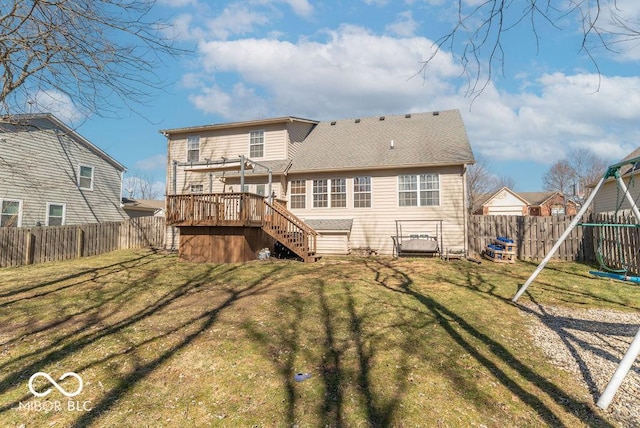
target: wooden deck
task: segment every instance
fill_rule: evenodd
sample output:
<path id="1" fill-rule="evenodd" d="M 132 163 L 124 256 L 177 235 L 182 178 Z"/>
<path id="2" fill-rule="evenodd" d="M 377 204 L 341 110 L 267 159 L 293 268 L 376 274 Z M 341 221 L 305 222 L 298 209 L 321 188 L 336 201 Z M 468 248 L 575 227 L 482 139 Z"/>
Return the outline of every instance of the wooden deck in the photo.
<path id="1" fill-rule="evenodd" d="M 167 195 L 166 221 L 168 225 L 179 227 L 191 237 L 185 241 L 184 245 L 191 245 L 190 249 L 183 246 L 183 239 L 180 243 L 180 252 L 186 254 L 192 252 L 197 245 L 199 254 L 207 253 L 209 249 L 221 243 L 216 256 L 198 256 L 193 259 L 203 260 L 209 257 L 211 261 L 226 261 L 229 256 L 220 254 L 225 245 L 232 251 L 228 243 L 224 243 L 222 237 L 242 236 L 234 246 L 246 248 L 238 252 L 244 260 L 249 260 L 252 256 L 247 254 L 255 252 L 264 240 L 248 230 L 239 234 L 237 228 L 260 228 L 262 232 L 284 245 L 306 262 L 317 261 L 316 250 L 317 233 L 285 208 L 276 203 L 270 203 L 262 196 L 250 193 L 215 193 L 213 194 L 199 194 Z"/>
<path id="2" fill-rule="evenodd" d="M 212 194 L 197 194 L 167 195 L 167 202 L 166 219 L 168 225 L 179 226 L 231 226 L 262 227 L 265 220 L 265 211 L 264 196 L 248 193 L 214 193 Z"/>

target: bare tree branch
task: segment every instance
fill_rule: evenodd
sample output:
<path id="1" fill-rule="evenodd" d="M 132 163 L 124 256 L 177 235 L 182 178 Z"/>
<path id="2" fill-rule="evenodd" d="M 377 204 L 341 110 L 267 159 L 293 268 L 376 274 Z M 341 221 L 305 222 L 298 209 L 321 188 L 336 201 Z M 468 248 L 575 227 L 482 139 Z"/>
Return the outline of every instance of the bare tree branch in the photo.
<path id="1" fill-rule="evenodd" d="M 2 79 L 0 106 L 4 114 L 23 113 L 27 101 L 40 91 L 54 91 L 67 95 L 82 112 L 117 116 L 122 104 L 128 107 L 149 101 L 152 93 L 166 84 L 155 71 L 165 58 L 173 58 L 187 51 L 176 48 L 166 34 L 169 24 L 150 18 L 150 12 L 155 2 L 151 0 L 14 0 L 12 7 L 0 12 L 0 72 Z"/>
<path id="2" fill-rule="evenodd" d="M 528 0 L 524 1 L 486 0 L 479 3 L 458 0 L 456 4 L 458 18 L 451 31 L 436 39 L 432 53 L 422 64 L 420 72 L 425 74 L 429 64 L 441 50 L 449 50 L 462 67 L 468 83 L 467 96 L 477 97 L 490 84 L 495 70 L 499 70 L 503 76 L 506 58 L 503 42 L 509 33 L 525 25 L 529 25 L 538 53 L 540 48 L 540 35 L 537 24 L 544 22 L 559 31 L 563 30 L 562 21 L 577 22 L 581 25 L 582 37 L 576 52 L 585 54 L 600 75 L 600 69 L 594 53 L 600 47 L 615 53 L 615 46 L 623 47 L 640 39 L 640 24 L 636 18 L 625 17 L 625 11 L 619 8 L 616 0 Z"/>

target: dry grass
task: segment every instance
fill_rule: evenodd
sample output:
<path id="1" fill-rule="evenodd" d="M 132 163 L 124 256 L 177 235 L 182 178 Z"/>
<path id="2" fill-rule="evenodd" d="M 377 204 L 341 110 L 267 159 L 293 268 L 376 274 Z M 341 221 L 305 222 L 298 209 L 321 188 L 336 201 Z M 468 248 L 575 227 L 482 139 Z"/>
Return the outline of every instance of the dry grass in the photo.
<path id="1" fill-rule="evenodd" d="M 94 258 L 0 270 L 0 425 L 5 426 L 263 426 L 496 426 L 614 426 L 607 414 L 594 407 L 594 398 L 567 373 L 550 365 L 529 338 L 521 309 L 509 300 L 536 266 L 531 264 L 499 265 L 487 262 L 477 265 L 463 261 L 377 258 L 326 259 L 312 265 L 281 261 L 255 262 L 242 265 L 188 264 L 162 253 L 124 251 Z M 586 265 L 557 264 L 546 267 L 524 297 L 541 303 L 574 307 L 600 307 L 638 311 L 639 286 L 591 279 Z M 26 386 L 31 375 L 41 370 L 57 378 L 67 371 L 77 372 L 85 382 L 81 395 L 68 399 L 55 389 L 45 398 L 35 398 Z M 68 411 L 69 400 L 91 407 L 91 411 Z M 32 409 L 36 402 L 45 407 L 59 403 L 62 409 L 47 412 Z M 300 383 L 293 380 L 296 372 L 309 372 L 313 377 Z M 59 382 L 67 391 L 77 388 L 72 378 Z M 40 391 L 52 386 L 40 378 L 35 387 Z"/>

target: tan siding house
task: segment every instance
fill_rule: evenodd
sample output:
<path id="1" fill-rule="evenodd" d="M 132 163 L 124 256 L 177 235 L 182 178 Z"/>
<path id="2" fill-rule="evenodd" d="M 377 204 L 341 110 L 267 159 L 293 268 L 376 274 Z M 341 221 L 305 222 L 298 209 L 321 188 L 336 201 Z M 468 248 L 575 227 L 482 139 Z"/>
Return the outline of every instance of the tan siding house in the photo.
<path id="1" fill-rule="evenodd" d="M 167 190 L 176 194 L 245 191 L 267 195 L 270 170 L 272 195 L 284 206 L 318 233 L 317 254 L 346 254 L 354 250 L 364 249 L 381 254 L 392 254 L 397 220 L 422 221 L 411 224 L 410 234 L 439 234 L 445 248 L 465 249 L 466 243 L 466 202 L 465 176 L 467 166 L 475 162 L 459 110 L 360 118 L 330 121 L 316 121 L 291 117 L 166 130 L 162 131 L 168 140 Z M 244 189 L 238 169 L 238 155 L 245 156 Z M 193 154 L 189 156 L 189 143 L 194 151 L 198 140 L 198 161 Z"/>
<path id="2" fill-rule="evenodd" d="M 608 178 L 595 196 L 593 202 L 593 213 L 614 213 L 618 211 L 630 212 L 631 207 L 627 199 L 623 197 L 623 193 L 619 188 L 617 181 L 613 178 Z M 640 165 L 636 168 L 632 165 L 627 165 L 620 168 L 620 173 L 634 201 L 640 201 Z M 622 162 L 639 157 L 640 157 L 640 146 L 620 161 Z"/>
<path id="3" fill-rule="evenodd" d="M 505 186 L 493 194 L 484 196 L 480 198 L 481 202 L 480 207 L 473 213 L 479 215 L 506 215 L 531 216 L 574 215 L 577 213 L 577 206 L 575 202 L 568 200 L 560 193 L 552 191 L 540 192 L 518 192 L 518 194 Z"/>
<path id="4" fill-rule="evenodd" d="M 120 221 L 127 217 L 122 208 L 121 201 L 122 177 L 125 167 L 50 114 L 22 115 L 2 119 L 0 126 L 0 204 L 2 211 L 0 226 L 70 225 L 75 224 Z"/>

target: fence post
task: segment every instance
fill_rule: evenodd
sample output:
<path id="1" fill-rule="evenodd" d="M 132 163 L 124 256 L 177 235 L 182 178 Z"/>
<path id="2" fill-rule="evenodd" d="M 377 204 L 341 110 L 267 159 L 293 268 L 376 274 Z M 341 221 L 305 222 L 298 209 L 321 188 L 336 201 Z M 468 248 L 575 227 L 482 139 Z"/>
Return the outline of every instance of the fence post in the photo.
<path id="1" fill-rule="evenodd" d="M 26 242 L 25 255 L 25 264 L 28 265 L 33 264 L 34 260 L 35 244 L 35 235 L 29 229 L 25 237 Z"/>
<path id="2" fill-rule="evenodd" d="M 79 258 L 83 257 L 84 251 L 84 231 L 81 226 L 78 226 L 77 231 L 77 240 L 76 244 L 77 252 L 76 257 Z"/>

